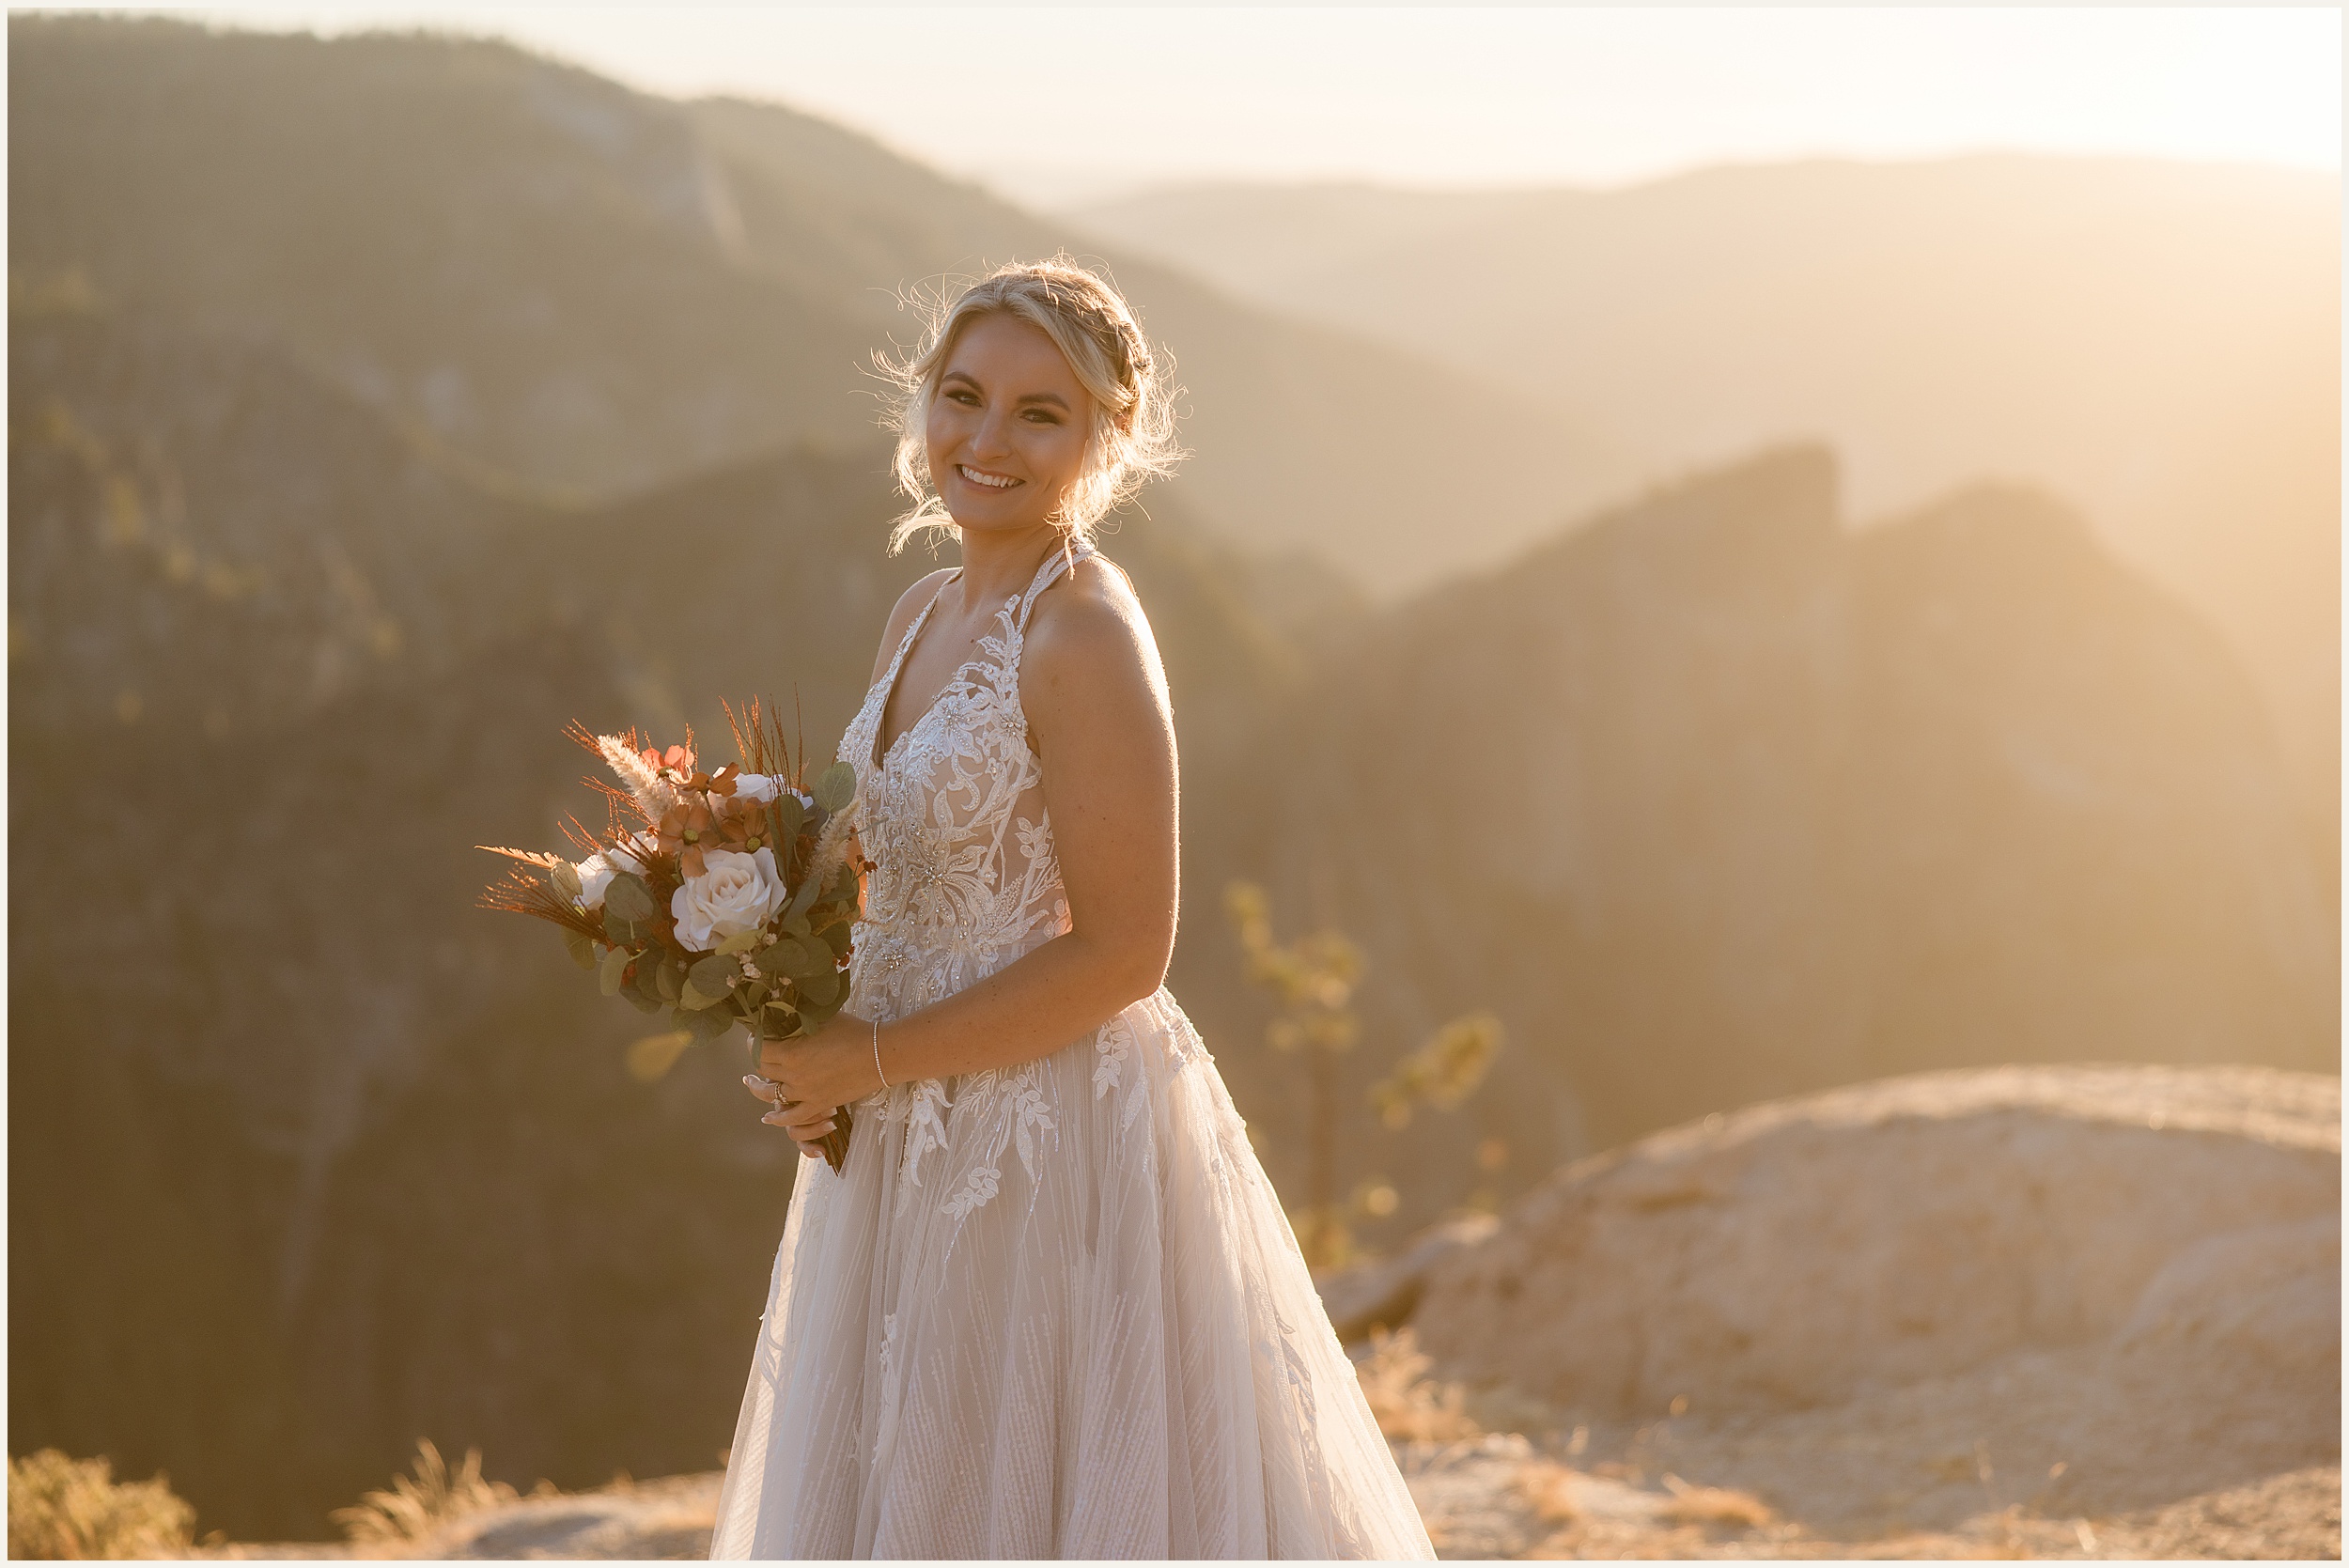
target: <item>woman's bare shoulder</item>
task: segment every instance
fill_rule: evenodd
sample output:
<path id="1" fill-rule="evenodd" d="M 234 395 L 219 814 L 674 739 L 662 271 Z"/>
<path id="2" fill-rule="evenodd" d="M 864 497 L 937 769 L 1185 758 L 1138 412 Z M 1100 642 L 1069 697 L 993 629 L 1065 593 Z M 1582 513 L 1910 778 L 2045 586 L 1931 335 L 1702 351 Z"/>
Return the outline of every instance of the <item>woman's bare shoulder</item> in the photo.
<path id="1" fill-rule="evenodd" d="M 1046 687 L 1082 689 L 1097 696 L 1119 687 L 1148 692 L 1164 703 L 1164 676 L 1153 633 L 1133 585 L 1122 569 L 1097 554 L 1080 560 L 1058 584 L 1038 598 L 1022 648 L 1023 700 L 1031 685 L 1025 677 L 1034 673 Z"/>
<path id="2" fill-rule="evenodd" d="M 941 567 L 919 579 L 906 589 L 893 608 L 879 646 L 870 680 L 877 683 L 887 668 L 912 620 L 935 596 L 944 580 L 952 575 L 954 568 Z"/>

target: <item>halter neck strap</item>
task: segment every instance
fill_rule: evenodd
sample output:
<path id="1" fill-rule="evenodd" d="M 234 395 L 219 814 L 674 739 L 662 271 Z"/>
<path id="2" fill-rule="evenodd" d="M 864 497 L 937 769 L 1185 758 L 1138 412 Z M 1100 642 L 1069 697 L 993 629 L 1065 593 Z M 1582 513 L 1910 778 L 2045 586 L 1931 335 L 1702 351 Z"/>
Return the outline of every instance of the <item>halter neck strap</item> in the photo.
<path id="1" fill-rule="evenodd" d="M 1024 634 L 1035 600 L 1040 594 L 1077 562 L 1096 553 L 1090 542 L 1078 542 L 1048 556 L 1040 566 L 1032 582 L 1019 601 L 1015 626 L 1015 631 Z"/>

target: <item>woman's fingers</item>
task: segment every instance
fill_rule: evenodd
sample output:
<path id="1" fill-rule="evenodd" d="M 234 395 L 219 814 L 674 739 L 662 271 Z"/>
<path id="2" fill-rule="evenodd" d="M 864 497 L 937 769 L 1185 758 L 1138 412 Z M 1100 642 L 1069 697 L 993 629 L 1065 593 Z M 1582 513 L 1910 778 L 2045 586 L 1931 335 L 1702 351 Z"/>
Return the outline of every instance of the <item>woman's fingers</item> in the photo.
<path id="1" fill-rule="evenodd" d="M 801 1104 L 784 1105 L 786 1095 L 782 1085 L 762 1076 L 754 1074 L 743 1077 L 744 1088 L 755 1097 L 770 1104 L 770 1108 L 760 1118 L 766 1125 L 781 1126 L 794 1138 L 804 1156 L 814 1157 L 822 1155 L 821 1139 L 834 1128 L 835 1117 L 834 1108 Z"/>

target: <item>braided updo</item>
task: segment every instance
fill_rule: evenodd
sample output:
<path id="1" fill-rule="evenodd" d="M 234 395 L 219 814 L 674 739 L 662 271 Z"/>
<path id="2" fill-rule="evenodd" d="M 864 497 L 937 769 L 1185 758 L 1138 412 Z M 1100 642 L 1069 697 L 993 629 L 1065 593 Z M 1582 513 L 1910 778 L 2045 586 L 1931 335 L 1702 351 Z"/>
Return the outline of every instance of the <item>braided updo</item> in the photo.
<path id="1" fill-rule="evenodd" d="M 929 473 L 926 427 L 938 379 L 962 330 L 984 314 L 1002 313 L 1035 326 L 1051 337 L 1093 402 L 1093 417 L 1081 466 L 1051 520 L 1074 540 L 1087 538 L 1099 522 L 1151 478 L 1169 474 L 1184 455 L 1175 442 L 1170 361 L 1162 350 L 1154 354 L 1126 301 L 1107 280 L 1063 254 L 1044 262 L 1009 264 L 957 292 L 913 303 L 925 313 L 925 331 L 917 349 L 903 361 L 876 356 L 882 373 L 894 384 L 886 422 L 898 437 L 893 468 L 900 489 L 916 505 L 892 527 L 891 553 L 923 531 L 957 534 Z"/>

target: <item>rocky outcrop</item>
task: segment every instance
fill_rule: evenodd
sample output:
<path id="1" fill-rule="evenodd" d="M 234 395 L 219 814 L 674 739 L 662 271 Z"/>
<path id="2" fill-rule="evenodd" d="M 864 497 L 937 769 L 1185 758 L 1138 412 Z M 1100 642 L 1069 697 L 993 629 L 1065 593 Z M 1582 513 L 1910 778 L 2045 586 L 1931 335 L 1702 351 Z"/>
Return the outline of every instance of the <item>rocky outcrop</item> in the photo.
<path id="1" fill-rule="evenodd" d="M 2340 1399 L 2340 1079 L 2261 1069 L 2088 1065 L 1931 1072 L 1769 1103 L 1662 1132 L 1563 1171 L 1509 1212 L 1490 1240 L 1451 1255 L 1433 1271 L 1412 1323 L 1444 1374 L 1513 1386 L 1551 1402 L 1561 1423 L 1622 1429 L 1639 1463 L 1798 1505 L 1812 1524 L 1874 1528 L 1956 1521 L 2006 1502 L 2083 1511 L 2143 1508 L 2338 1459 Z"/>

